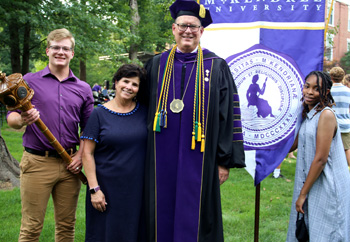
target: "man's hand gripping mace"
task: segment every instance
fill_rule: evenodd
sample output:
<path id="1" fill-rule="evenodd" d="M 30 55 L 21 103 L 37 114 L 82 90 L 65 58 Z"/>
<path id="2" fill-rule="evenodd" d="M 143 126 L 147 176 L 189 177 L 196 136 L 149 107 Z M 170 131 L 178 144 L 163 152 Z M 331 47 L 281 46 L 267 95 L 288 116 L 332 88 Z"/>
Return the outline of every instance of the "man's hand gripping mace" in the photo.
<path id="1" fill-rule="evenodd" d="M 27 111 L 33 108 L 31 101 L 35 91 L 30 88 L 22 77 L 22 75 L 18 73 L 13 74 L 7 77 L 5 73 L 0 72 L 0 102 L 6 105 L 7 110 L 11 111 L 18 109 L 22 111 Z M 50 143 L 55 149 L 62 158 L 68 165 L 72 162 L 72 158 L 70 156 L 54 136 L 48 128 L 43 122 L 40 118 L 35 122 L 36 125 L 49 141 Z M 87 179 L 85 175 L 80 171 L 77 175 L 83 184 L 87 184 Z"/>

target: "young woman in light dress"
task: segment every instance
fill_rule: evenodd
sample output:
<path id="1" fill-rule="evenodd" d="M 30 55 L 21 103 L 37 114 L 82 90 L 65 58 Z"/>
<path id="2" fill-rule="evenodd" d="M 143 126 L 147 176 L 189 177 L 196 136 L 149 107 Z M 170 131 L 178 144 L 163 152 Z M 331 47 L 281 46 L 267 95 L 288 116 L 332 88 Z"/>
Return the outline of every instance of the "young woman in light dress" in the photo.
<path id="1" fill-rule="evenodd" d="M 331 107 L 334 103 L 333 97 L 331 96 L 330 91 L 332 84 L 330 76 L 326 72 L 313 71 L 307 76 L 303 89 L 303 120 L 296 140 L 291 150 L 298 149 L 293 198 L 289 223 L 289 227 L 286 242 L 297 241 L 295 234 L 297 214 L 299 212 L 304 214 L 306 224 L 309 232 L 310 242 L 350 241 L 350 176 L 339 130 L 335 114 Z"/>

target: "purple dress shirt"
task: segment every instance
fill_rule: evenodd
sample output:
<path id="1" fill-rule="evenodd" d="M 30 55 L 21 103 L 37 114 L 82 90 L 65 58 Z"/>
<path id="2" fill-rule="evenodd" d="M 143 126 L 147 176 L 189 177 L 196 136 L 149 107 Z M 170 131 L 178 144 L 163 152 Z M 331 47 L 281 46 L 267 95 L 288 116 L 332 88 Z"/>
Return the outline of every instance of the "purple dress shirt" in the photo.
<path id="1" fill-rule="evenodd" d="M 28 84 L 30 88 L 34 90 L 34 95 L 31 102 L 40 113 L 40 118 L 46 125 L 62 146 L 66 149 L 74 147 L 80 143 L 79 132 L 83 130 L 93 109 L 93 100 L 91 88 L 87 83 L 78 79 L 71 70 L 68 78 L 60 82 L 50 71 L 48 66 L 41 71 L 34 73 L 27 73 L 23 78 Z M 26 127 L 23 137 L 23 146 L 34 149 L 43 151 L 48 150 L 55 150 L 36 125 L 33 124 Z"/>

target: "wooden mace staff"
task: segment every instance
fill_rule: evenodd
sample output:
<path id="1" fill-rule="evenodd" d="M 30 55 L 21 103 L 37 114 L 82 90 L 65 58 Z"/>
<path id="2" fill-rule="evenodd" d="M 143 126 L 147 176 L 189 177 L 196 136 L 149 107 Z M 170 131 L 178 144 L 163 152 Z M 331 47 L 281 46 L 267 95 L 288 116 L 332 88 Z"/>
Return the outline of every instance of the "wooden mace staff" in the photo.
<path id="1" fill-rule="evenodd" d="M 5 73 L 0 72 L 0 102 L 4 104 L 9 111 L 16 110 L 27 111 L 33 108 L 31 101 L 34 94 L 34 90 L 30 88 L 23 78 L 21 74 L 17 73 L 11 75 L 7 77 Z M 54 136 L 48 128 L 43 122 L 40 118 L 35 122 L 36 125 L 49 141 L 50 143 L 55 149 L 65 162 L 69 165 L 72 161 L 70 156 Z M 85 175 L 80 171 L 77 175 L 83 184 L 87 184 L 87 179 Z"/>

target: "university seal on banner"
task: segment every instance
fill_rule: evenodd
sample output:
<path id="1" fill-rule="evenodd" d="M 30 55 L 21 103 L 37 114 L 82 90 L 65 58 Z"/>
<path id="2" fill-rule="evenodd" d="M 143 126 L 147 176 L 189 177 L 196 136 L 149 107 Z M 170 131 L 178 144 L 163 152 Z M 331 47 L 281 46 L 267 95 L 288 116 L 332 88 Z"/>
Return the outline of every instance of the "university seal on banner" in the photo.
<path id="1" fill-rule="evenodd" d="M 296 127 L 298 117 L 300 114 L 301 104 L 300 100 L 302 95 L 303 77 L 296 64 L 290 57 L 269 49 L 261 44 L 258 44 L 241 53 L 231 56 L 226 60 L 229 66 L 237 87 L 240 100 L 241 115 L 245 149 L 269 149 L 278 147 L 279 143 L 291 135 Z"/>

